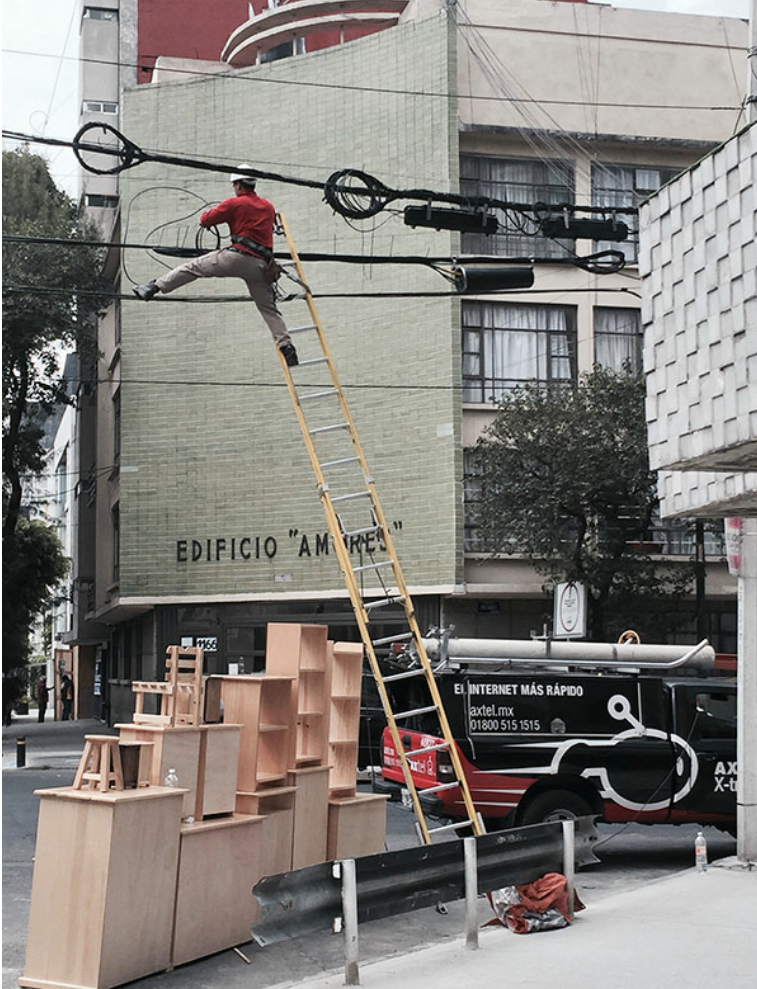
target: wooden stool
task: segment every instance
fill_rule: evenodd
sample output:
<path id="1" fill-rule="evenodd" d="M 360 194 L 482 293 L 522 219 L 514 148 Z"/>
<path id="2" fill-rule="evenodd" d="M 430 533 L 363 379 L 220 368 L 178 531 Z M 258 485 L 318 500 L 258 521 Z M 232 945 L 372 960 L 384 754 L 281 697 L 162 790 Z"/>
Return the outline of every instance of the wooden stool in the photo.
<path id="1" fill-rule="evenodd" d="M 124 790 L 124 785 L 118 736 L 86 735 L 82 757 L 73 782 L 73 788 L 78 789 L 88 788 L 92 789 L 96 788 L 103 792 L 108 791 L 113 783 L 113 789 Z"/>

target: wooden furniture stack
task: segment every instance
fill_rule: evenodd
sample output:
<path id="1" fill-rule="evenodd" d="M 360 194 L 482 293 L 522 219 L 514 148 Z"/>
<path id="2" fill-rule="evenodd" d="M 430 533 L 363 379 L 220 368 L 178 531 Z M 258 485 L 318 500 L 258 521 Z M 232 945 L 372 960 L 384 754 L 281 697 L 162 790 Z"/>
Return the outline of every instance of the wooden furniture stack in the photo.
<path id="1" fill-rule="evenodd" d="M 105 989 L 248 941 L 259 909 L 251 888 L 263 877 L 338 857 L 344 858 L 384 850 L 386 797 L 355 793 L 363 646 L 329 642 L 325 625 L 269 625 L 265 675 L 203 677 L 201 649 L 168 648 L 164 681 L 135 683 L 134 722 L 117 726 L 121 736 L 87 736 L 74 787 L 38 791 L 41 799 L 26 965 L 20 986 L 42 989 Z M 169 767 L 178 774 L 179 788 L 161 786 Z M 145 712 L 145 697 L 158 698 L 157 712 Z"/>

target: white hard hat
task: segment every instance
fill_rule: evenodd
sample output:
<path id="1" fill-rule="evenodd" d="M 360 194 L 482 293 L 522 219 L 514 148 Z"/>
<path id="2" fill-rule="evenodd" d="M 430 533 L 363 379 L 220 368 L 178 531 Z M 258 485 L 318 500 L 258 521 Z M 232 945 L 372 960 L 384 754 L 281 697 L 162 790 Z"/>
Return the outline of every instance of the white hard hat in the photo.
<path id="1" fill-rule="evenodd" d="M 247 174 L 234 173 L 230 177 L 230 183 L 241 182 L 254 186 L 256 182 L 256 178 Z M 240 163 L 237 167 L 240 169 L 252 169 L 251 165 L 247 163 Z"/>

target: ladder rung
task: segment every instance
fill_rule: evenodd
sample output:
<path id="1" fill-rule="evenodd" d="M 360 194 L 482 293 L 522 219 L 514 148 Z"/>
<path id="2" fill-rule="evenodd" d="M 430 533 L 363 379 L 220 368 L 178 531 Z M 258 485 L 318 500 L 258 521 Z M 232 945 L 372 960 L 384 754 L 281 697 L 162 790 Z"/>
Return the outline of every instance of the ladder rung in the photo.
<path id="1" fill-rule="evenodd" d="M 440 743 L 412 750 L 406 750 L 405 755 L 407 758 L 432 751 L 449 749 L 449 742 Z"/>
<path id="2" fill-rule="evenodd" d="M 379 524 L 369 527 L 353 530 L 343 530 L 341 534 L 342 536 L 347 538 L 379 532 L 380 532 L 382 528 Z"/>
<path id="3" fill-rule="evenodd" d="M 311 359 L 299 362 L 298 367 L 303 367 L 307 366 L 320 364 L 327 363 L 328 359 L 326 356 L 319 358 Z"/>
<path id="4" fill-rule="evenodd" d="M 362 492 L 352 493 L 334 497 L 330 500 L 334 503 L 358 499 L 358 498 L 371 497 L 371 493 L 367 490 Z"/>
<path id="5" fill-rule="evenodd" d="M 344 458 L 324 462 L 319 465 L 322 469 L 358 462 L 360 458 L 356 456 Z"/>
<path id="6" fill-rule="evenodd" d="M 393 716 L 395 720 L 408 718 L 416 715 L 434 712 L 437 710 L 435 704 L 430 706 L 414 709 L 403 712 L 395 713 Z"/>
<path id="7" fill-rule="evenodd" d="M 312 393 L 304 395 L 299 395 L 298 397 L 301 402 L 308 400 L 318 399 L 326 397 L 330 397 L 338 394 L 337 389 L 331 389 Z"/>
<path id="8" fill-rule="evenodd" d="M 309 430 L 310 435 L 335 431 L 349 428 L 348 423 L 339 423 L 326 426 L 319 427 Z"/>
<path id="9" fill-rule="evenodd" d="M 357 566 L 352 568 L 354 572 L 361 572 L 369 570 L 375 570 L 383 567 L 394 566 L 394 560 L 388 560 Z"/>
<path id="10" fill-rule="evenodd" d="M 385 683 L 403 679 L 412 678 L 426 675 L 426 671 L 421 667 L 419 668 L 397 674 L 392 674 L 382 678 Z"/>
<path id="11" fill-rule="evenodd" d="M 459 787 L 460 783 L 456 781 L 452 783 L 439 784 L 431 787 L 425 787 L 416 791 L 420 794 L 426 795 Z"/>
<path id="12" fill-rule="evenodd" d="M 474 823 L 470 820 L 466 820 L 464 821 L 459 821 L 446 825 L 431 829 L 428 830 L 429 835 L 456 830 L 470 826 Z"/>
<path id="13" fill-rule="evenodd" d="M 383 607 L 403 603 L 405 600 L 404 594 L 400 596 L 392 597 L 369 602 L 364 602 L 363 606 L 366 611 L 369 611 L 375 608 Z"/>
<path id="14" fill-rule="evenodd" d="M 290 334 L 309 331 L 318 329 L 316 328 L 318 327 L 314 324 L 304 326 L 291 328 L 288 328 L 289 335 Z"/>
<path id="15" fill-rule="evenodd" d="M 406 641 L 414 637 L 412 632 L 409 632 L 397 635 L 374 640 L 372 644 L 375 646 L 398 642 Z"/>

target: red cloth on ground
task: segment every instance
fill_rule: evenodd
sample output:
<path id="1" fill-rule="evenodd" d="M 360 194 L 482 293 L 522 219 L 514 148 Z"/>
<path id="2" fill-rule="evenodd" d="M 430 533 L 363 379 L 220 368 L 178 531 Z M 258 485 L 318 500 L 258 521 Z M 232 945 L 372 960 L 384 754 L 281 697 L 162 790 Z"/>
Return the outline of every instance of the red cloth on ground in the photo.
<path id="1" fill-rule="evenodd" d="M 569 896 L 566 877 L 558 873 L 549 873 L 531 883 L 522 884 L 507 888 L 509 895 L 509 904 L 504 912 L 498 909 L 490 893 L 490 901 L 497 914 L 497 919 L 489 923 L 501 923 L 510 928 L 515 933 L 527 933 L 534 929 L 534 915 L 544 915 L 551 911 L 557 911 L 565 920 L 552 926 L 564 926 L 574 919 L 569 907 Z M 574 889 L 573 898 L 574 912 L 586 909 Z"/>

